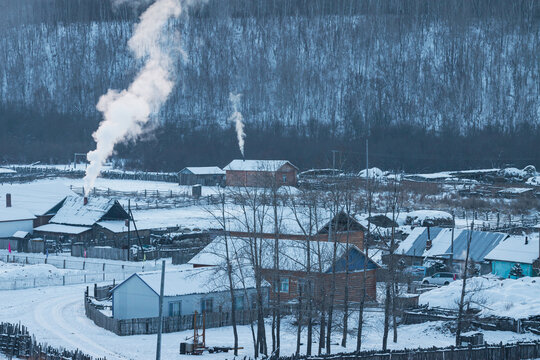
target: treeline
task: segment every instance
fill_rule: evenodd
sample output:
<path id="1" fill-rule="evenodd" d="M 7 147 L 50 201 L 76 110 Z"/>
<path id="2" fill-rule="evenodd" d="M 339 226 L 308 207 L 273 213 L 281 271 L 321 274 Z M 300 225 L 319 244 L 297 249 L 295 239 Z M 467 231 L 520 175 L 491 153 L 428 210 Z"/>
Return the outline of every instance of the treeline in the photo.
<path id="1" fill-rule="evenodd" d="M 531 139 L 537 132 L 540 103 L 540 5 L 536 0 L 506 1 L 350 0 L 211 0 L 194 5 L 169 31 L 180 31 L 189 60 L 176 63 L 177 87 L 155 120 L 162 125 L 151 140 L 119 150 L 137 166 L 169 170 L 188 164 L 221 163 L 238 156 L 231 127 L 229 92 L 243 93 L 241 109 L 248 127 L 247 156 L 289 158 L 306 167 L 327 165 L 330 149 L 347 151 L 347 163 L 356 168 L 367 136 L 372 140 L 374 164 L 418 169 L 487 165 L 494 162 L 538 164 L 539 157 Z M 107 0 L 5 0 L 0 19 L 0 77 L 0 122 L 13 122 L 13 112 L 56 126 L 19 126 L 18 130 L 6 135 L 12 144 L 30 143 L 22 148 L 1 144 L 0 161 L 41 156 L 64 162 L 73 148 L 82 153 L 92 147 L 91 133 L 101 118 L 94 105 L 108 88 L 123 89 L 133 78 L 141 64 L 134 61 L 126 46 L 135 22 L 144 6 L 134 9 L 125 3 L 116 8 Z M 41 146 L 54 140 L 60 130 L 80 135 L 59 146 Z M 147 146 L 148 162 L 137 153 Z M 39 142 L 40 152 L 29 150 Z"/>

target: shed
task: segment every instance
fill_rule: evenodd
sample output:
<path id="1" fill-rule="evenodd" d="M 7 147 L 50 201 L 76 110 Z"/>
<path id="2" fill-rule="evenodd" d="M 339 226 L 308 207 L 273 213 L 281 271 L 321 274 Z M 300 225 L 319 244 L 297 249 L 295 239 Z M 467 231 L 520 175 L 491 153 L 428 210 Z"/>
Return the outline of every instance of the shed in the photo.
<path id="1" fill-rule="evenodd" d="M 485 259 L 491 261 L 492 273 L 503 278 L 508 278 L 510 274 L 510 271 L 515 264 L 519 264 L 523 270 L 523 274 L 526 276 L 534 276 L 533 263 L 540 258 L 539 249 L 539 240 L 536 234 L 532 236 L 509 236 L 502 241 L 491 251 L 486 255 Z"/>
<path id="2" fill-rule="evenodd" d="M 200 184 L 206 186 L 218 186 L 224 184 L 225 176 L 226 172 L 220 168 L 216 166 L 209 166 L 207 167 L 186 167 L 179 172 L 178 173 L 178 180 L 180 185 L 193 185 Z"/>
<path id="3" fill-rule="evenodd" d="M 214 268 L 200 268 L 166 272 L 165 276 L 163 310 L 163 317 L 171 317 L 192 314 L 196 311 L 201 312 L 210 312 L 231 311 L 230 295 L 225 272 Z M 112 290 L 113 318 L 120 319 L 149 318 L 157 317 L 159 312 L 159 298 L 161 279 L 161 272 L 140 273 L 134 274 L 118 285 Z M 236 310 L 248 309 L 253 296 L 256 292 L 254 281 L 248 277 L 242 280 L 236 271 L 233 278 L 237 306 Z M 264 283 L 264 287 L 268 288 L 270 284 Z M 248 269 L 243 269 L 248 273 Z"/>
<path id="4" fill-rule="evenodd" d="M 31 233 L 33 232 L 33 222 L 36 217 L 29 211 L 25 209 L 13 207 L 0 207 L 0 238 L 8 238 L 18 231 L 23 231 Z"/>
<path id="5" fill-rule="evenodd" d="M 285 160 L 249 160 L 235 159 L 224 168 L 226 172 L 226 182 L 227 186 L 267 187 L 273 185 L 296 186 L 297 182 L 297 174 L 299 169 L 289 161 Z"/>

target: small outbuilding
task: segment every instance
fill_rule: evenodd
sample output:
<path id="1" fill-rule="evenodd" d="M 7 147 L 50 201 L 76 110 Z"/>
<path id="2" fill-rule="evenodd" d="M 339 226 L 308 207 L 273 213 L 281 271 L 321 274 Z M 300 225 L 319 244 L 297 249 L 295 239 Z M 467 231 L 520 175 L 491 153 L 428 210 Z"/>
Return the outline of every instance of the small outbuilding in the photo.
<path id="1" fill-rule="evenodd" d="M 227 277 L 224 271 L 214 268 L 200 268 L 166 272 L 164 284 L 163 317 L 175 317 L 192 314 L 196 311 L 202 313 L 226 312 L 231 311 L 231 300 Z M 113 318 L 118 319 L 153 318 L 159 316 L 159 297 L 161 281 L 161 272 L 140 273 L 134 274 L 113 289 L 112 294 Z M 239 274 L 234 274 L 234 279 L 236 310 L 248 310 L 256 294 L 255 283 L 251 278 L 240 279 Z M 268 291 L 269 285 L 266 281 L 263 285 L 267 294 L 264 299 L 265 307 L 268 302 Z"/>
<path id="2" fill-rule="evenodd" d="M 200 184 L 204 186 L 218 186 L 224 184 L 226 172 L 220 168 L 216 166 L 210 166 L 208 167 L 187 167 L 178 172 L 178 177 L 179 185 L 193 185 Z"/>
<path id="3" fill-rule="evenodd" d="M 8 238 L 18 231 L 23 231 L 31 233 L 33 232 L 33 224 L 36 217 L 29 211 L 23 208 L 12 207 L 11 198 L 11 194 L 6 194 L 6 207 L 0 207 L 0 238 Z"/>

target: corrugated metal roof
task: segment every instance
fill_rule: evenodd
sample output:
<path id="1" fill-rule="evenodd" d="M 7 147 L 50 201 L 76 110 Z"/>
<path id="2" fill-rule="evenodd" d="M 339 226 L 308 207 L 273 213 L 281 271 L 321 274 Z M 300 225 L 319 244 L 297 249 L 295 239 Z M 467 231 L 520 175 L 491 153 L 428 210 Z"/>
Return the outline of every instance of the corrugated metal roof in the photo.
<path id="1" fill-rule="evenodd" d="M 452 252 L 452 229 L 434 227 L 430 229 L 430 234 L 432 241 L 432 247 L 426 251 L 426 242 L 428 233 L 427 228 L 415 228 L 411 234 L 402 242 L 398 248 L 397 253 L 411 256 L 432 257 L 441 257 L 448 258 Z M 454 242 L 453 247 L 454 259 L 459 260 L 465 260 L 467 243 L 470 234 L 471 234 L 470 257 L 473 261 L 483 261 L 486 255 L 496 247 L 508 235 L 503 233 L 493 232 L 473 231 L 465 229 L 455 229 L 454 234 Z"/>

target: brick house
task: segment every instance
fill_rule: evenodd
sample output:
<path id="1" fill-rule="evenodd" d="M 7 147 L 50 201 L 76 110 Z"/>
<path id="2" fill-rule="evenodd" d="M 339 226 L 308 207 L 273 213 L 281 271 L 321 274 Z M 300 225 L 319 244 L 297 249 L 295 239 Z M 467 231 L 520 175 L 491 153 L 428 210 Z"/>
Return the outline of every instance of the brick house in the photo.
<path id="1" fill-rule="evenodd" d="M 226 175 L 226 186 L 267 187 L 276 184 L 279 186 L 296 186 L 297 182 L 297 178 L 298 168 L 287 160 L 247 160 L 235 159 L 224 168 Z"/>
<path id="2" fill-rule="evenodd" d="M 275 284 L 270 291 L 270 298 L 274 299 L 279 290 L 281 300 L 285 302 L 297 299 L 308 280 L 313 284 L 312 289 L 315 299 L 323 290 L 328 294 L 333 283 L 335 274 L 336 294 L 335 301 L 337 305 L 343 301 L 345 285 L 346 270 L 349 269 L 349 300 L 353 302 L 359 302 L 363 294 L 364 268 L 366 272 L 366 292 L 369 300 L 376 301 L 376 277 L 379 266 L 371 260 L 355 245 L 322 241 L 312 241 L 279 239 L 279 274 L 277 275 L 274 268 L 274 258 L 275 248 L 273 239 L 258 238 L 257 243 L 263 255 L 261 262 L 261 272 L 264 280 L 274 284 L 277 276 L 279 280 L 279 284 Z M 219 236 L 187 263 L 196 267 L 223 265 L 225 252 L 224 237 Z M 253 239 L 228 236 L 230 255 L 236 257 L 241 262 L 249 263 L 249 253 L 250 243 Z M 307 260 L 308 244 L 310 252 L 310 261 Z M 334 247 L 336 254 L 334 263 Z"/>

